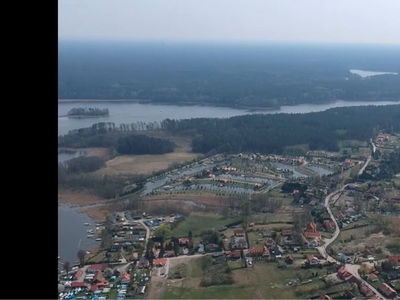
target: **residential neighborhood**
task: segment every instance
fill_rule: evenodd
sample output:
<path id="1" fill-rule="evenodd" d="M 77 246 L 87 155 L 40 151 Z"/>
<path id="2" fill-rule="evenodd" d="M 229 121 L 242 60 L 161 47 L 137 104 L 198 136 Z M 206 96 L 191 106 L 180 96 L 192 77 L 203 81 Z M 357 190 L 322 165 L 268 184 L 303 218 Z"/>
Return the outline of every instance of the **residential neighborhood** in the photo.
<path id="1" fill-rule="evenodd" d="M 230 157 L 219 155 L 200 162 L 206 166 L 201 172 L 189 175 L 183 171 L 167 181 L 169 187 L 155 190 L 152 196 L 167 196 L 173 193 L 193 191 L 241 189 L 242 193 L 232 192 L 217 204 L 199 204 L 192 200 L 190 211 L 179 209 L 165 213 L 154 211 L 147 212 L 125 206 L 125 210 L 108 212 L 106 220 L 95 233 L 102 245 L 96 252 L 83 255 L 79 262 L 59 272 L 59 299 L 88 299 L 92 300 L 146 298 L 157 299 L 163 295 L 174 298 L 185 282 L 198 282 L 195 290 L 206 290 L 214 286 L 235 285 L 249 276 L 259 286 L 271 284 L 262 274 L 267 274 L 277 282 L 289 297 L 313 299 L 399 299 L 400 279 L 399 226 L 400 210 L 398 204 L 400 185 L 391 179 L 386 181 L 371 180 L 382 172 L 377 161 L 371 161 L 370 156 L 351 155 L 344 160 L 328 152 L 311 152 L 305 157 L 264 156 L 257 154 L 240 154 Z M 329 166 L 332 171 L 327 175 L 315 175 L 312 170 L 303 170 L 311 164 L 315 169 Z M 300 171 L 309 172 L 307 176 L 292 176 Z M 380 145 L 386 140 L 379 135 Z M 222 206 L 223 200 L 230 205 Z M 371 144 L 365 147 L 370 151 Z"/>

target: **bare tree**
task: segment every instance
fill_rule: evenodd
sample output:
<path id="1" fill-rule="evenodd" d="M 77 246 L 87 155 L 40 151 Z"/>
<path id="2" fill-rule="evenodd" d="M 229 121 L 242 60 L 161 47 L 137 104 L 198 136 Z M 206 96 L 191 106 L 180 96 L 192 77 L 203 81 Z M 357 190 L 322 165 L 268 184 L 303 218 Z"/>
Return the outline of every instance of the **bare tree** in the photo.
<path id="1" fill-rule="evenodd" d="M 69 261 L 65 261 L 63 265 L 65 271 L 68 275 L 68 273 L 70 270 L 70 262 Z"/>
<path id="2" fill-rule="evenodd" d="M 77 256 L 79 260 L 81 265 L 85 264 L 84 263 L 85 258 L 86 254 L 86 251 L 85 251 L 81 249 L 80 249 L 77 254 Z"/>

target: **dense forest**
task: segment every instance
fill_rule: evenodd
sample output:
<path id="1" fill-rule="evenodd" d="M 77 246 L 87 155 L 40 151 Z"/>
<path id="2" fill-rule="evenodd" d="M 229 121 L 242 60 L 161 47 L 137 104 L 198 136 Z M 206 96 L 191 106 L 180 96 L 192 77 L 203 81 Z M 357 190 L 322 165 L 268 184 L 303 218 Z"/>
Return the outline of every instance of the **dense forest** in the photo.
<path id="1" fill-rule="evenodd" d="M 109 44 L 60 42 L 59 46 L 58 77 L 58 99 L 139 99 L 166 104 L 203 104 L 242 107 L 262 107 L 267 108 L 304 103 L 327 103 L 335 100 L 356 101 L 365 101 L 400 100 L 400 75 L 381 75 L 364 78 L 349 71 L 353 69 L 359 69 L 400 73 L 400 51 L 398 47 L 295 45 L 229 45 L 134 43 Z"/>
<path id="2" fill-rule="evenodd" d="M 305 150 L 322 150 L 339 151 L 338 141 L 343 140 L 348 140 L 352 139 L 368 141 L 380 129 L 396 132 L 400 132 L 400 105 L 390 105 L 388 106 L 373 106 L 336 108 L 321 112 L 302 114 L 276 114 L 264 115 L 260 114 L 239 116 L 223 119 L 213 119 L 201 118 L 197 119 L 175 120 L 166 119 L 162 123 L 162 129 L 178 133 L 186 133 L 190 132 L 193 136 L 192 147 L 194 152 L 206 153 L 211 151 L 231 153 L 248 152 L 270 153 L 281 154 L 290 146 L 306 144 Z"/>

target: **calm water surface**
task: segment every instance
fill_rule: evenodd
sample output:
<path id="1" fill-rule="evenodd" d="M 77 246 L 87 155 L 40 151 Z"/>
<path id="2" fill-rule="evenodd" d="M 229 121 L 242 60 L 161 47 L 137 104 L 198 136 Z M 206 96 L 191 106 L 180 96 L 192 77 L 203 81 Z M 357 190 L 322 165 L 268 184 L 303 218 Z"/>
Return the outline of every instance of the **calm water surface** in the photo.
<path id="1" fill-rule="evenodd" d="M 78 118 L 58 117 L 58 135 L 66 134 L 71 130 L 90 126 L 95 123 L 102 122 L 114 122 L 117 126 L 122 123 L 127 124 L 139 122 L 148 122 L 161 121 L 167 118 L 174 119 L 185 119 L 206 117 L 215 118 L 226 118 L 239 115 L 252 114 L 256 112 L 243 109 L 237 109 L 226 107 L 192 106 L 160 105 L 135 103 L 131 102 L 58 102 L 58 116 L 67 114 L 69 110 L 75 107 L 87 107 L 108 108 L 110 112 L 110 117 L 90 118 Z M 383 102 L 360 102 L 337 101 L 329 104 L 304 104 L 292 106 L 283 106 L 277 110 L 266 110 L 257 112 L 266 114 L 279 113 L 305 113 L 323 111 L 331 108 L 356 106 L 400 104 L 400 102 L 387 101 Z"/>
<path id="2" fill-rule="evenodd" d="M 87 238 L 88 233 L 87 232 L 88 229 L 95 229 L 95 222 L 85 214 L 78 212 L 76 208 L 72 208 L 67 206 L 58 206 L 58 253 L 62 260 L 67 260 L 72 263 L 78 260 L 77 255 L 79 245 L 83 250 L 88 250 L 99 244 L 92 238 Z M 92 224 L 89 226 L 84 226 L 84 223 Z"/>

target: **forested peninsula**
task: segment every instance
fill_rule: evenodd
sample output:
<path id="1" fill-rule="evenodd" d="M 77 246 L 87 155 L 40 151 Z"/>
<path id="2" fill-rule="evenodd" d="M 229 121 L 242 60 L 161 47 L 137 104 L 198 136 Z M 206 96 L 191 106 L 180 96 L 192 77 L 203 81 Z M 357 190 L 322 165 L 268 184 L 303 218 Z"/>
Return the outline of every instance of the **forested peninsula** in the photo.
<path id="1" fill-rule="evenodd" d="M 89 147 L 112 147 L 122 154 L 144 154 L 165 153 L 173 151 L 173 145 L 167 140 L 154 140 L 149 137 L 138 135 L 148 130 L 158 130 L 180 135 L 190 136 L 192 140 L 192 152 L 207 154 L 211 152 L 220 153 L 232 153 L 247 152 L 301 155 L 310 150 L 316 150 L 339 151 L 339 141 L 353 139 L 366 141 L 380 130 L 385 130 L 389 132 L 400 131 L 400 105 L 383 106 L 346 107 L 330 109 L 325 111 L 305 114 L 258 114 L 238 116 L 224 119 L 204 118 L 176 120 L 166 119 L 161 122 L 121 124 L 117 127 L 114 123 L 108 122 L 95 123 L 92 127 L 70 131 L 67 135 L 60 136 L 58 140 L 58 147 L 84 148 Z"/>

